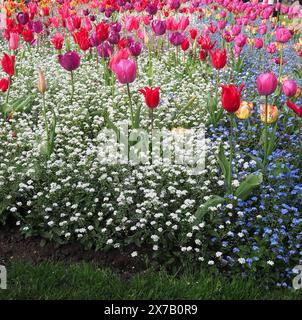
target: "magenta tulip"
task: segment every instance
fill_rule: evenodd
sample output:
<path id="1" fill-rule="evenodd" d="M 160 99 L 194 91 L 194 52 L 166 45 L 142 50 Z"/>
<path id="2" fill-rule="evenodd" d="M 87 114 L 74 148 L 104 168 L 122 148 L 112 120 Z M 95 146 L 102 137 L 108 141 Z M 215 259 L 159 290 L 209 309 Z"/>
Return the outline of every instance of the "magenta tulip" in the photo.
<path id="1" fill-rule="evenodd" d="M 130 59 L 121 59 L 115 66 L 114 71 L 117 77 L 118 81 L 122 84 L 127 84 L 131 83 L 135 80 L 136 76 L 136 71 L 137 69 L 135 61 L 134 61 Z"/>
<path id="2" fill-rule="evenodd" d="M 288 42 L 291 38 L 292 36 L 290 32 L 287 28 L 281 27 L 277 29 L 276 34 L 276 40 L 279 42 L 284 43 Z"/>
<path id="3" fill-rule="evenodd" d="M 297 91 L 297 84 L 292 80 L 285 80 L 282 86 L 282 90 L 284 94 L 288 97 L 291 97 L 295 95 Z"/>
<path id="4" fill-rule="evenodd" d="M 60 55 L 58 56 L 60 65 L 66 70 L 68 71 L 72 71 L 77 69 L 79 67 L 80 63 L 80 57 L 77 52 L 73 51 L 69 51 L 62 55 Z"/>
<path id="5" fill-rule="evenodd" d="M 276 90 L 278 82 L 277 78 L 273 72 L 269 72 L 271 73 L 264 73 L 257 77 L 257 88 L 260 95 L 262 95 L 267 96 L 271 94 Z"/>

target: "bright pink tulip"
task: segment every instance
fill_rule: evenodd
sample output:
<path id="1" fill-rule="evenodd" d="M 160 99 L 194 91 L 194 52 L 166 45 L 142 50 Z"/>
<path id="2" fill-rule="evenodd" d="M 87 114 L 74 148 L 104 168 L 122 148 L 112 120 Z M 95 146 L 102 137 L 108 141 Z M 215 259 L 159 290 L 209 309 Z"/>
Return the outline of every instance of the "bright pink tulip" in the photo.
<path id="1" fill-rule="evenodd" d="M 263 40 L 260 38 L 256 38 L 254 44 L 257 49 L 261 49 L 263 46 Z"/>
<path id="2" fill-rule="evenodd" d="M 279 27 L 276 32 L 276 40 L 279 42 L 284 43 L 288 42 L 291 38 L 292 36 L 290 32 L 287 28 L 283 27 Z"/>
<path id="3" fill-rule="evenodd" d="M 262 95 L 267 96 L 271 94 L 276 90 L 278 82 L 277 78 L 273 72 L 268 72 L 270 73 L 264 73 L 258 76 L 257 81 L 257 88 L 260 95 Z"/>
<path id="4" fill-rule="evenodd" d="M 136 76 L 136 69 L 137 71 L 136 63 L 134 60 L 128 59 L 121 59 L 115 66 L 114 71 L 117 77 L 118 81 L 122 84 L 127 84 L 131 83 L 135 80 Z"/>

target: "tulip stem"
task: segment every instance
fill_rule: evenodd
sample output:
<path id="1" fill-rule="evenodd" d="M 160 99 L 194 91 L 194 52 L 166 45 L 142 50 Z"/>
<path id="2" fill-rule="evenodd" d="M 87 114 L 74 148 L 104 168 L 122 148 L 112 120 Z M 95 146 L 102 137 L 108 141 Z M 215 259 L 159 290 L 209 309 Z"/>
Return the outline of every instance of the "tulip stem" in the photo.
<path id="1" fill-rule="evenodd" d="M 265 166 L 267 162 L 268 152 L 268 96 L 265 96 L 265 128 L 265 137 L 264 154 L 264 164 Z"/>
<path id="2" fill-rule="evenodd" d="M 11 75 L 9 78 L 9 84 L 6 95 L 5 103 L 8 103 L 10 90 L 11 84 Z"/>
<path id="3" fill-rule="evenodd" d="M 134 124 L 134 119 L 133 108 L 130 89 L 129 83 L 127 83 L 127 90 L 129 101 L 129 105 L 131 114 L 131 118 L 132 128 Z"/>
<path id="4" fill-rule="evenodd" d="M 46 111 L 45 95 L 44 91 L 42 94 L 43 102 L 43 113 L 45 125 L 46 133 L 46 138 L 48 144 L 49 138 L 49 131 L 47 118 Z"/>
<path id="5" fill-rule="evenodd" d="M 229 114 L 230 126 L 230 133 L 229 138 L 230 150 L 229 167 L 229 178 L 227 182 L 228 188 L 231 195 L 232 193 L 232 170 L 233 152 L 233 123 L 232 114 Z"/>
<path id="6" fill-rule="evenodd" d="M 279 68 L 278 81 L 280 84 L 282 74 L 282 70 L 283 58 L 283 44 L 281 44 L 280 53 L 280 61 Z"/>
<path id="7" fill-rule="evenodd" d="M 73 71 L 71 71 L 71 105 L 73 103 L 74 89 L 74 78 Z"/>

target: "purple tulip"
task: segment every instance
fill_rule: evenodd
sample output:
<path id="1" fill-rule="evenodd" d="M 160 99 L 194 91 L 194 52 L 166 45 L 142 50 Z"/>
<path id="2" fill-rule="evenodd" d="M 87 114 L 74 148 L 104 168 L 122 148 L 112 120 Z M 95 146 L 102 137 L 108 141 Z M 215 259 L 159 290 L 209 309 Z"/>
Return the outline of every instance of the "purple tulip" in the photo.
<path id="1" fill-rule="evenodd" d="M 17 19 L 18 23 L 22 25 L 26 25 L 28 22 L 29 21 L 29 17 L 28 13 L 24 13 L 20 12 L 17 15 Z"/>
<path id="2" fill-rule="evenodd" d="M 96 47 L 102 42 L 98 40 L 95 32 L 93 33 L 92 33 L 91 37 L 90 35 L 89 41 L 92 47 Z"/>
<path id="3" fill-rule="evenodd" d="M 108 58 L 112 55 L 113 49 L 112 45 L 107 41 L 101 43 L 97 48 L 98 55 L 103 58 Z"/>
<path id="4" fill-rule="evenodd" d="M 117 44 L 119 42 L 120 38 L 120 37 L 119 33 L 115 32 L 110 32 L 108 37 L 108 41 L 112 44 Z"/>
<path id="5" fill-rule="evenodd" d="M 174 32 L 169 35 L 169 40 L 174 46 L 178 46 L 181 45 L 185 38 L 185 37 L 182 33 L 178 32 Z"/>
<path id="6" fill-rule="evenodd" d="M 84 16 L 88 16 L 89 14 L 89 10 L 88 9 L 84 9 L 83 12 L 83 13 Z"/>
<path id="7" fill-rule="evenodd" d="M 155 15 L 157 12 L 157 5 L 154 3 L 149 3 L 146 8 L 146 12 L 151 15 Z"/>
<path id="8" fill-rule="evenodd" d="M 69 51 L 62 55 L 60 55 L 58 56 L 59 62 L 62 67 L 66 70 L 69 71 L 73 71 L 77 69 L 80 65 L 80 57 L 77 52 L 73 51 Z"/>
<path id="9" fill-rule="evenodd" d="M 39 19 L 38 21 L 34 21 L 32 25 L 32 28 L 34 32 L 38 34 L 42 32 L 43 29 L 43 25 L 41 21 Z"/>
<path id="10" fill-rule="evenodd" d="M 96 17 L 94 15 L 90 15 L 89 18 L 91 22 L 92 20 L 92 22 L 96 20 Z"/>
<path id="11" fill-rule="evenodd" d="M 111 25 L 110 27 L 111 31 L 118 33 L 121 31 L 122 27 L 121 23 L 120 22 L 116 22 L 112 24 Z"/>
<path id="12" fill-rule="evenodd" d="M 165 34 L 166 30 L 166 22 L 164 21 L 158 20 L 154 20 L 151 25 L 152 29 L 157 36 L 159 36 Z"/>
<path id="13" fill-rule="evenodd" d="M 130 50 L 131 55 L 135 56 L 139 56 L 142 50 L 142 46 L 140 42 L 134 42 L 132 43 L 131 43 L 129 47 L 129 52 Z"/>

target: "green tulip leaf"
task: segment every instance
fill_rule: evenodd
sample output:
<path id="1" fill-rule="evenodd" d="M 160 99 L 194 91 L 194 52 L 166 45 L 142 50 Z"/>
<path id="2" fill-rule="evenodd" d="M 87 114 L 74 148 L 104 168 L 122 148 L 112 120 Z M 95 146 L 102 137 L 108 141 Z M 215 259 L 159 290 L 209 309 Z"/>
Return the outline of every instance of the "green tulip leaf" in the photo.
<path id="1" fill-rule="evenodd" d="M 257 175 L 255 174 L 251 174 L 246 177 L 240 184 L 236 191 L 235 192 L 235 196 L 243 200 L 246 200 L 254 189 L 258 186 L 263 182 L 263 176 L 261 173 Z"/>

